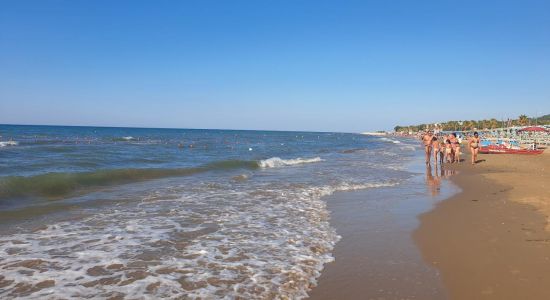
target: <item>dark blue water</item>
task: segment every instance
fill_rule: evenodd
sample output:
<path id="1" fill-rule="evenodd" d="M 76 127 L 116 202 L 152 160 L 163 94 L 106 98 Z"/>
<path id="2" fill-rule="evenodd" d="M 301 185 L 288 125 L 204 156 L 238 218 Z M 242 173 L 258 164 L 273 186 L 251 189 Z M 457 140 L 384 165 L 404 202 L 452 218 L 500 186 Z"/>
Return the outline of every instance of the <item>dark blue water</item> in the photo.
<path id="1" fill-rule="evenodd" d="M 51 172 L 77 172 L 94 171 L 100 169 L 142 168 L 174 168 L 191 167 L 222 160 L 257 160 L 277 156 L 314 155 L 323 151 L 344 149 L 351 143 L 360 146 L 360 141 L 354 142 L 355 136 L 341 134 L 321 133 L 207 130 L 153 129 L 129 128 L 65 127 L 41 126 L 0 126 L 0 133 L 4 141 L 13 140 L 18 143 L 17 147 L 3 147 L 0 174 L 29 176 Z"/>
<path id="2" fill-rule="evenodd" d="M 337 191 L 396 186 L 412 175 L 402 167 L 415 156 L 415 142 L 342 133 L 117 128 L 1 125 L 0 130 L 0 254 L 0 269 L 3 276 L 14 281 L 0 292 L 0 296 L 21 296 L 14 291 L 19 282 L 39 283 L 41 279 L 55 280 L 55 285 L 24 296 L 31 298 L 58 298 L 93 295 L 101 297 L 150 295 L 154 298 L 170 298 L 183 293 L 189 297 L 217 297 L 271 298 L 275 295 L 297 298 L 304 297 L 325 263 L 332 259 L 331 251 L 338 237 L 328 222 L 329 215 L 322 197 Z M 21 261 L 32 265 L 31 271 L 24 274 Z"/>

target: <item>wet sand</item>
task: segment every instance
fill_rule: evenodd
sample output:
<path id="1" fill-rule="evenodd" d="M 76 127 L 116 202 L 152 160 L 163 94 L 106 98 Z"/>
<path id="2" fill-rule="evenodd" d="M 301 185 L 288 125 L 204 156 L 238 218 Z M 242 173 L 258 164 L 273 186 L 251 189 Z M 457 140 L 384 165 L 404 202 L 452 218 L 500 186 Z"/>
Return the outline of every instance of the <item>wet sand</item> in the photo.
<path id="1" fill-rule="evenodd" d="M 450 182 L 432 172 L 431 176 L 426 176 L 424 166 L 417 165 L 415 171 L 420 174 L 396 188 L 387 188 L 339 193 L 326 198 L 328 207 L 331 212 L 331 223 L 342 238 L 337 244 L 333 253 L 335 261 L 326 265 L 318 281 L 318 285 L 309 294 L 311 299 L 445 299 L 447 295 L 440 278 L 438 270 L 425 263 L 420 252 L 414 242 L 411 235 L 418 226 L 418 215 L 433 208 L 434 204 L 459 191 Z"/>
<path id="2" fill-rule="evenodd" d="M 334 248 L 335 261 L 326 265 L 316 287 L 310 293 L 311 299 L 550 299 L 550 232 L 548 228 L 550 212 L 550 188 L 549 184 L 550 154 L 548 150 L 542 156 L 480 155 L 481 162 L 473 167 L 469 163 L 469 155 L 464 155 L 462 164 L 445 166 L 443 176 L 428 173 L 412 180 L 406 189 L 400 189 L 397 195 L 394 190 L 384 189 L 334 194 L 326 199 L 331 213 L 331 222 L 343 239 Z M 451 178 L 452 184 L 444 179 Z M 449 177 L 444 174 L 458 174 Z"/>
<path id="3" fill-rule="evenodd" d="M 451 299 L 550 299 L 550 234 L 547 221 L 550 214 L 550 183 L 549 179 L 550 155 L 546 153 L 538 156 L 504 155 L 481 155 L 479 159 L 484 160 L 477 165 L 463 164 L 453 167 L 460 171 L 460 175 L 454 177 L 453 181 L 464 191 L 436 205 L 435 209 L 422 215 L 420 227 L 414 232 L 414 239 L 418 244 L 426 261 L 436 267 L 440 272 Z"/>

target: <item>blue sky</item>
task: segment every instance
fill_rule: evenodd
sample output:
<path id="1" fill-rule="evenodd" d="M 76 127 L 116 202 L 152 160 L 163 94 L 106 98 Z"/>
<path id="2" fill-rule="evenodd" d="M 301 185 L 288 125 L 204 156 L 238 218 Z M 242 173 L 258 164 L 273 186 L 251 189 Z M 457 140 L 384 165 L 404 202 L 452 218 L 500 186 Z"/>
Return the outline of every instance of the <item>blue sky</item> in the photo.
<path id="1" fill-rule="evenodd" d="M 366 130 L 389 129 L 396 125 L 462 119 L 517 117 L 521 112 L 530 115 L 550 113 L 550 1 L 261 1 L 80 1 L 8 1 L 0 0 L 0 123 L 200 128 L 265 129 L 357 132 Z"/>

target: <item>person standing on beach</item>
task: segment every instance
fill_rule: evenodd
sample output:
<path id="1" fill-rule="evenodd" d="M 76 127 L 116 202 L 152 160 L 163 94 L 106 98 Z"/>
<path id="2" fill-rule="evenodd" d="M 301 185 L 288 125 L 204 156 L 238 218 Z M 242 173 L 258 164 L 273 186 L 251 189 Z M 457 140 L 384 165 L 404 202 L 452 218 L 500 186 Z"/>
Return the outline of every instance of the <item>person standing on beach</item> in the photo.
<path id="1" fill-rule="evenodd" d="M 476 163 L 477 161 L 477 155 L 479 150 L 480 138 L 478 134 L 478 132 L 474 132 L 474 136 L 470 138 L 468 143 L 471 153 L 471 161 L 472 165 Z"/>
<path id="2" fill-rule="evenodd" d="M 439 142 L 437 137 L 434 135 L 432 138 L 431 147 L 433 152 L 434 162 L 437 166 L 438 160 L 438 156 L 440 152 Z"/>
<path id="3" fill-rule="evenodd" d="M 453 154 L 452 151 L 452 146 L 451 142 L 449 138 L 447 138 L 445 142 L 445 162 L 447 163 L 451 163 L 452 161 Z"/>
<path id="4" fill-rule="evenodd" d="M 425 150 L 425 158 L 427 166 L 429 163 L 430 165 L 432 146 L 433 132 L 430 130 L 429 130 L 421 137 Z"/>
<path id="5" fill-rule="evenodd" d="M 455 163 L 455 162 L 458 163 L 460 162 L 460 144 L 458 139 L 457 138 L 456 133 L 452 133 L 449 137 L 452 147 L 452 162 Z"/>
<path id="6" fill-rule="evenodd" d="M 456 163 L 460 163 L 461 147 L 461 139 L 456 137 L 456 134 L 455 136 L 455 159 Z"/>
<path id="7" fill-rule="evenodd" d="M 445 136 L 444 136 L 438 141 L 439 143 L 439 153 L 440 165 L 443 165 L 445 156 L 446 149 L 446 145 L 444 141 L 445 140 Z"/>

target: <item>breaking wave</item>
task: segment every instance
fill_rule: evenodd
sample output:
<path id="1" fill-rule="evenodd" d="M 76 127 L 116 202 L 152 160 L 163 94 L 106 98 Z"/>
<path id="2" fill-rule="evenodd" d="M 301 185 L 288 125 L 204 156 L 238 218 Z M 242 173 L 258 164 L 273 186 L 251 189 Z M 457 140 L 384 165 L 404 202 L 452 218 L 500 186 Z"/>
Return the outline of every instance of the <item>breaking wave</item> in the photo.
<path id="1" fill-rule="evenodd" d="M 19 143 L 16 141 L 0 141 L 0 147 L 13 146 L 17 146 Z"/>
<path id="2" fill-rule="evenodd" d="M 290 166 L 302 164 L 312 163 L 324 161 L 319 157 L 311 158 L 307 159 L 307 158 L 286 159 L 282 159 L 278 157 L 274 157 L 269 159 L 258 161 L 258 165 L 263 168 L 270 168 L 277 167 Z"/>
<path id="3" fill-rule="evenodd" d="M 125 136 L 121 137 L 113 138 L 112 141 L 133 141 L 137 140 L 137 139 L 131 136 Z"/>
<path id="4" fill-rule="evenodd" d="M 401 144 L 401 141 L 396 140 L 384 137 L 380 138 L 379 140 L 386 142 L 390 142 L 396 144 Z"/>
<path id="5" fill-rule="evenodd" d="M 233 160 L 226 160 L 209 163 L 198 167 L 170 169 L 122 169 L 102 170 L 91 172 L 67 173 L 49 173 L 27 177 L 21 176 L 11 176 L 0 178 L 0 200 L 25 197 L 43 197 L 52 200 L 63 198 L 70 195 L 92 192 L 98 188 L 156 179 L 171 177 L 187 176 L 212 171 L 222 171 L 227 170 L 268 168 L 288 166 L 323 161 L 318 157 L 307 159 L 298 158 L 294 159 L 283 159 L 275 157 L 269 159 L 257 161 Z"/>

